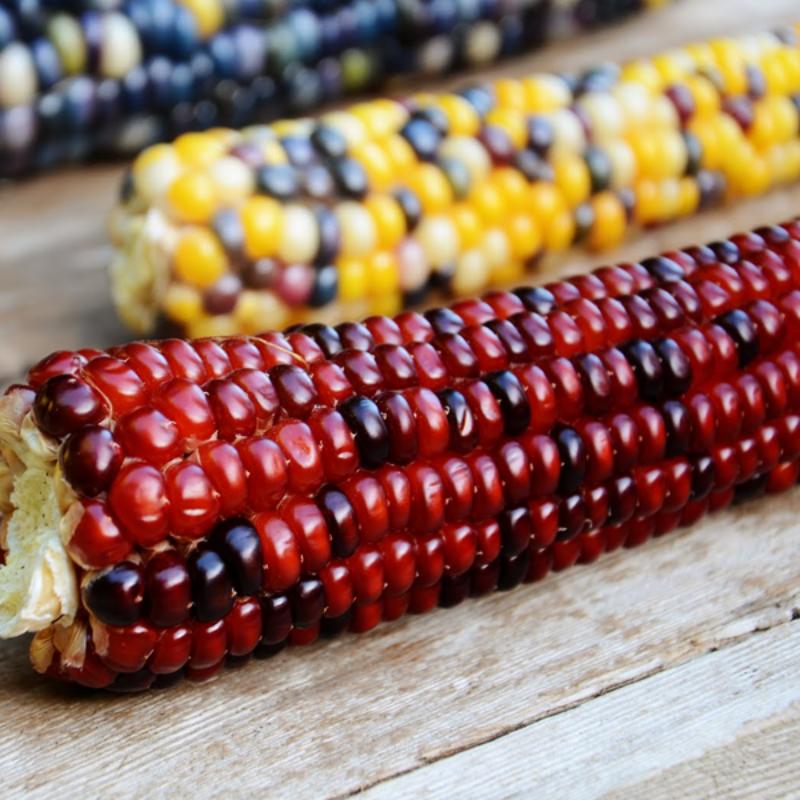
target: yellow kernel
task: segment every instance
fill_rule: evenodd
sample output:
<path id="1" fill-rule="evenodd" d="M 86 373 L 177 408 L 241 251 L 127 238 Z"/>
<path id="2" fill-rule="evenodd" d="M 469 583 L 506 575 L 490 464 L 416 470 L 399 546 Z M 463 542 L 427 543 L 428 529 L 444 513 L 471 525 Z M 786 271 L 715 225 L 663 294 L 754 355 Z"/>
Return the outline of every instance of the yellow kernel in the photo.
<path id="1" fill-rule="evenodd" d="M 585 201 L 589 197 L 591 189 L 591 180 L 588 168 L 584 160 L 580 157 L 562 153 L 553 160 L 555 183 L 562 192 L 569 205 L 574 207 Z"/>
<path id="2" fill-rule="evenodd" d="M 515 259 L 527 260 L 538 253 L 542 245 L 542 237 L 541 232 L 535 220 L 529 214 L 516 214 L 511 219 L 507 227 L 507 231 L 511 252 Z"/>
<path id="3" fill-rule="evenodd" d="M 163 299 L 163 311 L 168 319 L 177 323 L 182 326 L 186 326 L 203 315 L 203 306 L 201 294 L 194 288 L 181 283 L 173 283 L 168 286 Z"/>
<path id="4" fill-rule="evenodd" d="M 529 187 L 527 207 L 538 222 L 541 229 L 545 230 L 553 217 L 567 208 L 566 200 L 560 189 L 551 183 L 537 182 Z"/>
<path id="5" fill-rule="evenodd" d="M 500 269 L 504 263 L 510 260 L 511 256 L 508 237 L 502 229 L 498 228 L 493 228 L 486 231 L 481 244 L 481 250 L 488 263 L 492 275 L 496 269 Z"/>
<path id="6" fill-rule="evenodd" d="M 403 306 L 402 295 L 398 292 L 382 295 L 378 295 L 371 297 L 369 302 L 368 311 L 360 316 L 372 315 L 385 316 L 394 316 L 402 310 Z"/>
<path id="7" fill-rule="evenodd" d="M 507 167 L 496 170 L 492 176 L 492 180 L 503 196 L 504 200 L 510 208 L 519 208 L 523 207 L 527 197 L 530 185 L 520 172 L 514 169 Z"/>
<path id="8" fill-rule="evenodd" d="M 615 194 L 611 192 L 601 192 L 592 199 L 592 206 L 594 213 L 594 221 L 589 233 L 588 242 L 591 248 L 597 250 L 604 250 L 612 248 L 620 244 L 624 238 L 627 225 L 625 210 L 622 204 Z"/>
<path id="9" fill-rule="evenodd" d="M 170 185 L 167 196 L 171 209 L 181 221 L 193 223 L 205 223 L 209 221 L 216 209 L 217 199 L 214 184 L 210 177 L 202 172 L 189 172 L 180 176 Z"/>
<path id="10" fill-rule="evenodd" d="M 572 245 L 575 235 L 575 223 L 573 215 L 569 210 L 563 209 L 556 214 L 544 229 L 545 246 L 548 251 L 557 252 L 562 252 L 568 249 Z"/>
<path id="11" fill-rule="evenodd" d="M 459 241 L 462 249 L 466 250 L 475 247 L 481 239 L 483 230 L 480 218 L 474 209 L 466 203 L 459 203 L 453 207 L 451 213 L 454 224 L 458 233 Z"/>
<path id="12" fill-rule="evenodd" d="M 219 159 L 209 167 L 208 173 L 214 184 L 218 199 L 222 205 L 234 206 L 254 192 L 254 176 L 252 170 L 241 160 L 232 156 L 228 156 Z"/>
<path id="13" fill-rule="evenodd" d="M 341 259 L 338 264 L 339 278 L 338 288 L 339 292 L 339 299 L 343 301 L 355 301 L 365 297 L 366 293 L 368 278 L 367 262 L 363 259 L 346 257 Z"/>
<path id="14" fill-rule="evenodd" d="M 406 221 L 400 205 L 393 197 L 383 194 L 372 194 L 365 201 L 365 205 L 375 224 L 378 246 L 385 248 L 391 248 L 406 234 Z"/>
<path id="15" fill-rule="evenodd" d="M 494 266 L 491 276 L 491 282 L 496 285 L 501 286 L 516 283 L 521 279 L 525 271 L 524 262 L 514 259 L 509 259 Z"/>
<path id="16" fill-rule="evenodd" d="M 544 113 L 566 107 L 571 103 L 572 97 L 568 86 L 562 79 L 554 75 L 540 74 L 523 78 L 521 82 L 525 93 L 525 106 L 529 112 Z"/>
<path id="17" fill-rule="evenodd" d="M 369 254 L 375 249 L 377 241 L 377 229 L 372 216 L 363 204 L 352 201 L 348 201 L 339 204 L 335 212 L 339 223 L 341 238 L 341 252 L 343 256 L 358 258 Z"/>
<path id="18" fill-rule="evenodd" d="M 193 14 L 197 22 L 199 32 L 203 38 L 207 38 L 221 28 L 224 22 L 224 9 L 222 3 L 218 0 L 180 0 L 182 5 L 189 9 Z"/>
<path id="19" fill-rule="evenodd" d="M 173 145 L 178 156 L 187 167 L 199 169 L 205 168 L 223 155 L 225 150 L 224 143 L 216 137 L 203 133 L 192 132 L 184 134 L 175 139 Z"/>
<path id="20" fill-rule="evenodd" d="M 458 296 L 466 296 L 476 294 L 485 288 L 489 283 L 491 272 L 487 259 L 481 249 L 475 248 L 468 250 L 461 255 L 457 261 L 451 284 L 452 291 Z"/>
<path id="21" fill-rule="evenodd" d="M 278 251 L 280 257 L 286 264 L 299 263 L 311 263 L 316 255 L 319 248 L 319 228 L 313 212 L 305 206 L 298 204 L 288 204 L 283 208 L 281 236 Z"/>
<path id="22" fill-rule="evenodd" d="M 378 252 L 370 259 L 367 271 L 367 276 L 369 284 L 369 294 L 379 297 L 393 293 L 397 293 L 399 285 L 399 270 L 396 258 L 392 252 L 384 250 Z"/>
<path id="23" fill-rule="evenodd" d="M 459 95 L 451 94 L 442 94 L 437 100 L 439 107 L 448 119 L 448 129 L 452 135 L 475 136 L 480 128 L 480 118 L 474 107 L 464 98 Z"/>
<path id="24" fill-rule="evenodd" d="M 485 117 L 485 122 L 501 129 L 507 134 L 516 148 L 520 149 L 525 146 L 527 139 L 527 129 L 524 115 L 514 109 L 498 107 L 491 110 Z"/>
<path id="25" fill-rule="evenodd" d="M 187 325 L 187 335 L 191 338 L 216 337 L 222 337 L 231 336 L 241 332 L 238 324 L 234 316 L 227 314 L 220 315 L 205 316 L 193 321 Z"/>
<path id="26" fill-rule="evenodd" d="M 507 208 L 500 190 L 493 183 L 485 182 L 475 186 L 468 198 L 468 202 L 475 210 L 485 225 L 502 223 L 506 216 Z"/>
<path id="27" fill-rule="evenodd" d="M 695 213 L 698 209 L 700 201 L 700 191 L 696 180 L 690 177 L 684 177 L 680 179 L 679 193 L 678 216 L 689 216 Z"/>
<path id="28" fill-rule="evenodd" d="M 259 291 L 245 290 L 240 296 L 234 311 L 235 317 L 241 332 L 248 334 L 255 334 L 270 330 L 279 330 L 285 327 L 289 319 L 289 307 L 274 293 L 270 291 Z"/>
<path id="29" fill-rule="evenodd" d="M 200 288 L 210 287 L 227 271 L 227 261 L 224 250 L 215 235 L 205 228 L 191 227 L 183 230 L 177 242 L 173 256 L 174 273 L 184 282 Z"/>
<path id="30" fill-rule="evenodd" d="M 352 150 L 352 156 L 363 166 L 368 178 L 370 186 L 376 190 L 383 190 L 390 187 L 394 179 L 394 169 L 391 161 L 383 147 L 374 141 L 367 141 Z"/>
<path id="31" fill-rule="evenodd" d="M 459 241 L 457 229 L 449 217 L 444 215 L 433 215 L 424 217 L 414 232 L 414 237 L 421 245 L 427 261 L 434 269 L 446 266 L 454 261 L 459 251 Z"/>
<path id="32" fill-rule="evenodd" d="M 344 137 L 350 147 L 354 147 L 364 142 L 368 137 L 368 132 L 364 123 L 355 116 L 346 111 L 337 111 L 326 114 L 322 118 L 322 122 L 326 125 L 336 128 Z"/>
<path id="33" fill-rule="evenodd" d="M 274 199 L 262 196 L 254 196 L 247 199 L 241 208 L 241 217 L 245 243 L 245 251 L 249 258 L 256 259 L 276 255 L 280 243 L 282 231 L 282 209 L 279 203 Z"/>
<path id="34" fill-rule="evenodd" d="M 494 82 L 494 90 L 498 106 L 513 109 L 520 111 L 524 111 L 526 106 L 526 91 L 522 84 L 519 80 L 508 78 L 500 78 Z"/>
<path id="35" fill-rule="evenodd" d="M 279 142 L 274 139 L 267 139 L 260 143 L 265 164 L 271 166 L 284 164 L 288 163 L 288 157 L 284 149 Z"/>
<path id="36" fill-rule="evenodd" d="M 172 147 L 166 144 L 160 144 L 148 148 L 135 159 L 132 170 L 136 195 L 143 201 L 148 204 L 152 203 L 167 192 L 172 183 L 177 179 L 181 171 L 181 165 Z"/>
<path id="37" fill-rule="evenodd" d="M 626 83 L 637 84 L 652 92 L 658 92 L 662 90 L 663 86 L 663 81 L 660 72 L 652 62 L 642 60 L 629 62 L 622 67 L 621 74 L 621 81 Z"/>
<path id="38" fill-rule="evenodd" d="M 462 162 L 469 172 L 471 180 L 474 185 L 483 180 L 488 176 L 491 170 L 491 160 L 484 146 L 476 139 L 465 136 L 448 136 L 441 144 L 439 150 L 440 157 L 451 159 Z"/>
<path id="39" fill-rule="evenodd" d="M 409 175 L 407 179 L 407 186 L 418 196 L 424 212 L 428 214 L 442 211 L 453 202 L 453 194 L 451 186 L 441 169 L 428 162 L 417 166 Z"/>
<path id="40" fill-rule="evenodd" d="M 380 144 L 392 165 L 394 176 L 403 176 L 417 164 L 417 159 L 412 147 L 406 139 L 398 134 L 393 134 Z"/>

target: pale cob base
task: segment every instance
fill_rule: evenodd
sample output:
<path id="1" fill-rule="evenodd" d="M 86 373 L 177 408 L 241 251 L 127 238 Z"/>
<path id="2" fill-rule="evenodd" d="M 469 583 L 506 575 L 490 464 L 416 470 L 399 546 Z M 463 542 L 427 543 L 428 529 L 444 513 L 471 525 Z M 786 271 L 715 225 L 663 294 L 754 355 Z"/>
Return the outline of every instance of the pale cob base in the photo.
<path id="1" fill-rule="evenodd" d="M 69 527 L 71 491 L 59 476 L 56 447 L 38 432 L 32 422 L 27 404 L 16 392 L 0 398 L 0 543 L 6 562 L 0 566 L 0 638 L 7 638 L 47 629 L 51 624 L 70 625 L 77 610 L 79 597 L 76 569 L 62 542 L 62 531 Z"/>

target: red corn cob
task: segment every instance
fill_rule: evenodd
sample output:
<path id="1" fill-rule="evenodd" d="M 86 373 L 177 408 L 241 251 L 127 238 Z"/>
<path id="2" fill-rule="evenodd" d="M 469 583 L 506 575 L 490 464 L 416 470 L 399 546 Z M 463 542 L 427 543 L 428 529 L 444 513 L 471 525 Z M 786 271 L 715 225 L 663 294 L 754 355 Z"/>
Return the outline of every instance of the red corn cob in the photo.
<path id="1" fill-rule="evenodd" d="M 179 672 L 202 680 L 230 663 L 348 629 L 362 632 L 384 620 L 530 581 L 623 545 L 634 546 L 752 494 L 784 490 L 797 480 L 800 450 L 800 224 L 788 224 L 534 288 L 498 293 L 443 309 L 331 326 L 313 325 L 260 337 L 138 343 L 102 352 L 56 353 L 30 370 L 28 386 L 11 387 L 0 407 L 0 502 L 10 586 L 0 587 L 0 631 L 6 636 L 37 629 L 31 656 L 38 670 L 92 686 L 132 691 Z M 49 570 L 48 592 L 15 580 L 14 565 L 29 559 L 27 575 Z M 42 520 L 31 519 L 32 503 L 42 506 Z"/>

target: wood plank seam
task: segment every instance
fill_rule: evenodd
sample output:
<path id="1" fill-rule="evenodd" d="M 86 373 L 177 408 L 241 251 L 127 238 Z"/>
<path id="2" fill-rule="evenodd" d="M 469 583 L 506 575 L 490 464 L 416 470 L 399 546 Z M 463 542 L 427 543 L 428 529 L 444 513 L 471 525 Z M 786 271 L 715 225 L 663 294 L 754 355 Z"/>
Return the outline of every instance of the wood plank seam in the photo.
<path id="1" fill-rule="evenodd" d="M 493 734 L 462 748 L 456 747 L 437 753 L 435 757 L 422 756 L 419 764 L 391 775 L 361 786 L 357 790 L 332 796 L 331 800 L 345 800 L 345 798 L 356 796 L 381 785 L 418 771 L 438 762 L 462 753 L 468 752 L 522 730 L 545 720 L 560 716 L 595 700 L 663 673 L 678 669 L 690 662 L 701 659 L 713 653 L 717 653 L 736 646 L 748 639 L 800 621 L 800 592 L 788 601 L 789 606 L 787 618 L 778 618 L 770 624 L 757 625 L 747 632 L 726 638 L 718 644 L 710 645 L 704 650 L 695 652 L 688 657 L 669 663 L 662 664 L 628 679 L 620 680 L 573 702 L 555 707 Z M 775 603 L 776 608 L 785 607 L 788 603 Z"/>

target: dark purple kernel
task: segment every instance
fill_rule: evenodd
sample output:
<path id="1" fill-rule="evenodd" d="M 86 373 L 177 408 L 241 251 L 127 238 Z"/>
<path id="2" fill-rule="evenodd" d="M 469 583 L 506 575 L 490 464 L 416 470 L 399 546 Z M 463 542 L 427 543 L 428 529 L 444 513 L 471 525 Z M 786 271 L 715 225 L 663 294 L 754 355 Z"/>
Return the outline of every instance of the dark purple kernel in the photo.
<path id="1" fill-rule="evenodd" d="M 424 316 L 431 325 L 436 334 L 458 334 L 464 327 L 464 322 L 461 317 L 449 308 L 436 308 L 425 312 Z"/>
<path id="2" fill-rule="evenodd" d="M 187 566 L 190 577 L 195 617 L 202 622 L 211 622 L 223 618 L 233 606 L 233 589 L 229 575 L 222 557 L 214 550 L 199 550 L 192 553 L 187 560 Z"/>
<path id="3" fill-rule="evenodd" d="M 492 161 L 496 165 L 507 165 L 513 160 L 516 151 L 510 138 L 506 132 L 498 126 L 492 125 L 484 125 L 479 132 L 477 137 L 480 142 L 485 148 Z"/>
<path id="4" fill-rule="evenodd" d="M 292 617 L 290 604 L 286 595 L 274 595 L 260 598 L 262 617 L 262 646 L 276 646 L 285 641 L 292 629 Z M 264 652 L 257 655 L 266 655 Z"/>
<path id="5" fill-rule="evenodd" d="M 718 260 L 722 263 L 729 265 L 735 265 L 741 256 L 739 249 L 731 240 L 724 240 L 718 242 L 712 243 L 708 245 Z"/>
<path id="6" fill-rule="evenodd" d="M 675 400 L 668 400 L 663 405 L 661 410 L 665 425 L 666 435 L 666 457 L 673 457 L 681 455 L 688 451 L 691 441 L 692 428 L 690 416 L 686 407 L 682 402 Z"/>
<path id="7" fill-rule="evenodd" d="M 317 392 L 309 375 L 299 367 L 289 364 L 281 364 L 269 370 L 269 376 L 276 390 L 280 402 L 288 415 L 304 419 L 310 414 L 317 400 Z"/>
<path id="8" fill-rule="evenodd" d="M 558 492 L 564 495 L 572 494 L 578 491 L 582 485 L 585 477 L 587 464 L 587 457 L 585 445 L 582 439 L 575 429 L 567 426 L 562 426 L 555 429 L 552 434 L 558 447 L 561 464 Z"/>
<path id="9" fill-rule="evenodd" d="M 66 479 L 75 491 L 87 497 L 94 497 L 107 489 L 122 464 L 123 456 L 122 449 L 108 429 L 97 426 L 88 426 L 69 435 L 62 446 L 59 456 L 62 470 Z"/>
<path id="10" fill-rule="evenodd" d="M 441 589 L 438 603 L 441 608 L 451 608 L 457 606 L 469 596 L 471 575 L 468 572 L 457 576 L 453 576 L 446 574 L 442 577 L 441 584 Z"/>
<path id="11" fill-rule="evenodd" d="M 254 527 L 244 519 L 231 519 L 218 524 L 211 534 L 209 541 L 211 547 L 220 555 L 228 570 L 236 592 L 241 595 L 252 595 L 258 593 L 262 582 L 263 560 L 261 541 Z"/>
<path id="12" fill-rule="evenodd" d="M 355 159 L 346 157 L 330 162 L 329 168 L 335 184 L 340 193 L 345 197 L 357 199 L 364 199 L 368 189 L 368 178 L 363 166 Z"/>
<path id="13" fill-rule="evenodd" d="M 664 283 L 671 284 L 686 278 L 686 274 L 683 268 L 679 264 L 672 260 L 663 256 L 642 260 L 641 264 L 647 271 L 651 275 L 660 283 Z"/>
<path id="14" fill-rule="evenodd" d="M 242 278 L 244 285 L 252 289 L 266 289 L 273 285 L 280 269 L 278 265 L 272 258 L 262 258 L 247 264 L 243 271 Z"/>
<path id="15" fill-rule="evenodd" d="M 601 359 L 595 354 L 591 353 L 576 358 L 574 362 L 584 390 L 584 398 L 587 411 L 592 414 L 603 414 L 611 409 L 612 401 L 612 384 L 607 370 Z"/>
<path id="16" fill-rule="evenodd" d="M 550 121 L 547 117 L 540 115 L 530 115 L 527 123 L 528 131 L 528 146 L 540 156 L 545 156 L 552 145 L 554 140 L 554 133 L 552 125 Z"/>
<path id="17" fill-rule="evenodd" d="M 319 154 L 325 157 L 334 159 L 343 157 L 347 152 L 347 141 L 343 135 L 336 128 L 322 124 L 317 124 L 309 137 L 312 144 Z"/>
<path id="18" fill-rule="evenodd" d="M 450 432 L 450 449 L 460 453 L 468 453 L 475 449 L 478 443 L 478 428 L 473 414 L 465 398 L 461 392 L 453 389 L 445 389 L 437 395 L 447 416 Z"/>
<path id="19" fill-rule="evenodd" d="M 380 467 L 388 460 L 390 451 L 389 431 L 376 403 L 367 397 L 359 395 L 354 395 L 339 404 L 338 409 L 352 431 L 362 464 L 365 468 L 372 469 Z"/>
<path id="20" fill-rule="evenodd" d="M 533 526 L 530 512 L 527 507 L 522 506 L 501 512 L 497 519 L 500 528 L 503 553 L 510 557 L 516 556 L 528 547 L 531 541 L 533 533 Z"/>
<path id="21" fill-rule="evenodd" d="M 487 321 L 485 326 L 495 334 L 500 340 L 509 357 L 512 362 L 520 362 L 529 359 L 529 350 L 524 338 L 516 328 L 509 320 L 499 319 Z"/>
<path id="22" fill-rule="evenodd" d="M 522 302 L 525 308 L 538 314 L 545 316 L 553 311 L 557 307 L 556 299 L 551 291 L 543 287 L 522 287 L 514 290 L 513 292 Z"/>
<path id="23" fill-rule="evenodd" d="M 323 614 L 325 606 L 324 591 L 322 582 L 316 578 L 301 579 L 290 591 L 289 598 L 294 626 L 298 628 L 308 628 L 319 622 Z"/>
<path id="24" fill-rule="evenodd" d="M 362 351 L 369 351 L 374 345 L 374 340 L 368 328 L 361 323 L 353 322 L 344 322 L 335 327 L 344 348 Z"/>
<path id="25" fill-rule="evenodd" d="M 412 409 L 406 398 L 399 392 L 389 391 L 380 394 L 374 399 L 385 421 L 389 436 L 389 461 L 398 464 L 407 464 L 416 457 L 418 449 L 416 418 Z"/>
<path id="26" fill-rule="evenodd" d="M 421 202 L 416 194 L 410 190 L 405 188 L 400 188 L 395 191 L 393 197 L 398 203 L 404 216 L 406 223 L 406 227 L 409 232 L 413 230 L 419 223 L 422 217 L 422 207 Z"/>
<path id="27" fill-rule="evenodd" d="M 560 541 L 568 541 L 582 532 L 589 524 L 586 506 L 582 495 L 576 493 L 563 498 L 559 505 L 559 524 L 556 538 Z"/>
<path id="28" fill-rule="evenodd" d="M 611 525 L 621 524 L 632 518 L 636 510 L 637 502 L 636 486 L 632 476 L 624 475 L 612 480 L 608 485 L 609 493 L 609 513 L 607 522 Z"/>
<path id="29" fill-rule="evenodd" d="M 334 261 L 339 254 L 341 245 L 341 238 L 338 220 L 334 212 L 323 205 L 315 209 L 315 215 L 317 223 L 319 239 L 319 245 L 314 258 L 315 265 L 322 267 Z"/>
<path id="30" fill-rule="evenodd" d="M 89 582 L 83 590 L 83 598 L 86 608 L 102 622 L 115 626 L 125 626 L 135 623 L 139 617 L 144 594 L 144 581 L 141 566 L 125 560 Z"/>
<path id="31" fill-rule="evenodd" d="M 734 341 L 737 350 L 739 367 L 742 368 L 754 360 L 759 354 L 759 346 L 757 329 L 749 315 L 740 309 L 735 309 L 720 316 L 715 320 Z"/>
<path id="32" fill-rule="evenodd" d="M 205 291 L 203 298 L 204 309 L 210 314 L 215 315 L 226 314 L 232 311 L 235 307 L 243 287 L 241 279 L 233 273 L 227 273 Z"/>
<path id="33" fill-rule="evenodd" d="M 709 456 L 703 455 L 696 458 L 692 464 L 692 481 L 691 498 L 694 500 L 701 500 L 706 498 L 714 488 L 715 476 L 714 460 Z"/>
<path id="34" fill-rule="evenodd" d="M 664 387 L 664 370 L 661 359 L 652 344 L 643 340 L 634 340 L 620 348 L 633 369 L 636 378 L 640 396 L 644 399 L 650 401 L 657 401 L 663 399 Z"/>
<path id="35" fill-rule="evenodd" d="M 529 357 L 536 358 L 555 355 L 555 340 L 550 327 L 545 317 L 534 311 L 523 311 L 511 316 L 508 321 L 513 324 L 523 337 L 528 349 Z"/>
<path id="36" fill-rule="evenodd" d="M 333 552 L 339 557 L 347 557 L 355 551 L 359 541 L 359 535 L 355 512 L 349 500 L 343 492 L 332 486 L 322 488 L 316 498 L 317 505 L 322 512 L 332 539 Z"/>
<path id="37" fill-rule="evenodd" d="M 300 330 L 314 340 L 327 358 L 331 358 L 336 355 L 343 349 L 343 345 L 338 333 L 333 327 L 320 323 L 312 323 L 303 326 Z"/>
<path id="38" fill-rule="evenodd" d="M 497 400 L 503 416 L 505 433 L 511 436 L 516 435 L 524 431 L 530 423 L 531 415 L 530 405 L 525 392 L 518 378 L 507 369 L 485 375 L 483 379 Z"/>
<path id="39" fill-rule="evenodd" d="M 33 412 L 37 425 L 42 431 L 55 437 L 60 438 L 86 425 L 98 423 L 106 416 L 106 408 L 99 396 L 90 386 L 72 375 L 58 375 L 48 379 L 38 390 L 33 406 Z"/>
<path id="40" fill-rule="evenodd" d="M 332 618 L 324 616 L 320 623 L 320 635 L 325 638 L 333 638 L 348 630 L 352 619 L 352 612 L 349 608 L 344 614 Z"/>
<path id="41" fill-rule="evenodd" d="M 675 340 L 670 338 L 655 341 L 654 347 L 663 366 L 663 385 L 666 396 L 677 397 L 685 393 L 692 384 L 692 373 L 691 362 Z"/>
<path id="42" fill-rule="evenodd" d="M 500 567 L 497 584 L 497 588 L 502 591 L 506 591 L 514 588 L 520 585 L 527 572 L 530 559 L 530 549 L 525 549 L 519 554 L 513 557 L 509 557 L 501 553 L 499 560 Z"/>

